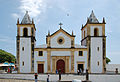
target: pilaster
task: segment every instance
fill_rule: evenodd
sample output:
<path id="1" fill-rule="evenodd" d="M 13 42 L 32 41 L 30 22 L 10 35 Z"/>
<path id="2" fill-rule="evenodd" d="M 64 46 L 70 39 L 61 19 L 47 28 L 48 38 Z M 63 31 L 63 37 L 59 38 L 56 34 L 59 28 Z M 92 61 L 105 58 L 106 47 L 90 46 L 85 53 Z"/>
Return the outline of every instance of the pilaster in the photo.
<path id="1" fill-rule="evenodd" d="M 55 73 L 56 69 L 56 57 L 52 57 L 52 73 Z"/>
<path id="2" fill-rule="evenodd" d="M 105 73 L 106 63 L 106 38 L 103 38 L 103 73 Z"/>
<path id="3" fill-rule="evenodd" d="M 65 63 L 67 64 L 65 64 L 66 68 L 65 66 L 66 69 L 66 71 L 65 69 L 66 73 L 69 73 L 69 57 L 66 57 Z"/>
<path id="4" fill-rule="evenodd" d="M 71 73 L 74 73 L 74 51 L 72 49 L 71 54 Z"/>
<path id="5" fill-rule="evenodd" d="M 49 49 L 48 48 L 47 55 L 47 73 L 51 73 L 51 53 Z"/>

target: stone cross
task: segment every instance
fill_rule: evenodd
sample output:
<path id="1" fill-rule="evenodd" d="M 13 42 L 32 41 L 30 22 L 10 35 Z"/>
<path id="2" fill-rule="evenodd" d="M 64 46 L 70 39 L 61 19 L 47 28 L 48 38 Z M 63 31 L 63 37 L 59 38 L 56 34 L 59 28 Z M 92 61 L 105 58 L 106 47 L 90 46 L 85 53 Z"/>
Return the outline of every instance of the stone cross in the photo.
<path id="1" fill-rule="evenodd" d="M 61 23 L 59 23 L 60 27 L 60 29 L 63 24 Z"/>

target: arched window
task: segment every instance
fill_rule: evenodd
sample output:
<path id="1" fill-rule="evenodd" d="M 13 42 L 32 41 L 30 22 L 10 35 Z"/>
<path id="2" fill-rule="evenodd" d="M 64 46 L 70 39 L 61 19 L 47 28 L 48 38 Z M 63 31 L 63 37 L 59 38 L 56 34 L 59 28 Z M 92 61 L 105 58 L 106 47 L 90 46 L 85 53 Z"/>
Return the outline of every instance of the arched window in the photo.
<path id="1" fill-rule="evenodd" d="M 99 36 L 99 32 L 98 28 L 95 28 L 94 31 L 94 36 Z"/>
<path id="2" fill-rule="evenodd" d="M 28 29 L 26 28 L 24 28 L 23 32 L 23 36 L 28 36 Z"/>

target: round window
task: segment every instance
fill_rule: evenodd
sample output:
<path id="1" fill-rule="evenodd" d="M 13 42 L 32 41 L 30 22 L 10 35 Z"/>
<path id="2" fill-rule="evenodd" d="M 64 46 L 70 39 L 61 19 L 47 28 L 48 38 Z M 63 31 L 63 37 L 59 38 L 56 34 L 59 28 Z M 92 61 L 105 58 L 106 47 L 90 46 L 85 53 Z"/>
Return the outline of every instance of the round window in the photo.
<path id="1" fill-rule="evenodd" d="M 63 44 L 64 42 L 64 38 L 63 37 L 59 37 L 57 41 L 59 44 Z"/>

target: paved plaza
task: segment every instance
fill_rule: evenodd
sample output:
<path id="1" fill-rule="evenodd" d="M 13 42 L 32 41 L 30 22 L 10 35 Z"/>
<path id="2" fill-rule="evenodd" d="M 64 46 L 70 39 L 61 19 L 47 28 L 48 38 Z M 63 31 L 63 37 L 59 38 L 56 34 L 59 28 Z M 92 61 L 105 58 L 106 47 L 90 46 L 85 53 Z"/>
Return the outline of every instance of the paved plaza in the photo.
<path id="1" fill-rule="evenodd" d="M 120 75 L 119 74 L 115 75 L 117 74 L 90 74 L 89 79 L 93 82 L 120 82 Z M 34 80 L 34 74 L 0 74 L 0 79 L 7 79 L 5 78 L 9 79 L 13 79 L 28 80 Z M 78 79 L 83 81 L 83 79 L 84 81 L 86 77 L 82 75 L 77 75 L 69 74 L 66 74 L 62 75 L 62 77 L 61 81 L 72 81 L 74 79 Z M 38 74 L 38 80 L 42 82 L 46 82 L 47 80 L 47 74 Z M 50 74 L 50 81 L 53 82 L 57 82 L 59 80 L 59 76 L 56 74 Z"/>
<path id="2" fill-rule="evenodd" d="M 23 79 L 30 80 L 34 80 L 34 74 L 0 74 L 0 78 L 5 78 L 12 79 L 10 78 L 15 79 Z M 77 79 L 85 80 L 85 76 L 76 75 L 68 74 L 70 75 L 65 74 L 63 75 L 62 75 L 61 79 L 62 77 L 62 81 L 72 81 L 74 78 Z M 50 75 L 50 79 L 49 77 L 50 81 L 53 81 L 54 82 L 59 80 L 59 75 L 55 74 L 48 74 Z M 47 74 L 38 74 L 38 80 L 45 81 L 47 80 Z"/>

